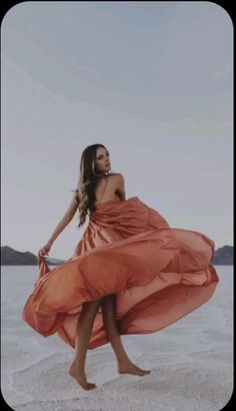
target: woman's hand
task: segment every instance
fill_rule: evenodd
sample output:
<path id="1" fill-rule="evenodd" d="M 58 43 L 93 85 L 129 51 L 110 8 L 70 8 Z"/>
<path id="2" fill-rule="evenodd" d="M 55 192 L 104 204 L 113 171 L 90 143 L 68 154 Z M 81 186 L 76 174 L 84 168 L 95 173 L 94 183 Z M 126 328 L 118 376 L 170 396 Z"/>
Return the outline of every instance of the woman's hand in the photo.
<path id="1" fill-rule="evenodd" d="M 38 259 L 43 258 L 45 258 L 45 255 L 49 255 L 48 254 L 51 248 L 52 244 L 48 242 L 48 243 L 45 244 L 38 252 Z"/>

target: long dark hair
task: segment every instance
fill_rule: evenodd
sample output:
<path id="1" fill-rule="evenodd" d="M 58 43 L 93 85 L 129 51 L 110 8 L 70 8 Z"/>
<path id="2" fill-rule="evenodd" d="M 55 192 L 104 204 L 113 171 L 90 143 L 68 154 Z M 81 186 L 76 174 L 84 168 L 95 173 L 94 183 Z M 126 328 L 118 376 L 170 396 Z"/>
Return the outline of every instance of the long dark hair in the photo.
<path id="1" fill-rule="evenodd" d="M 76 190 L 77 194 L 76 199 L 77 197 L 79 216 L 80 220 L 77 227 L 80 228 L 85 223 L 87 214 L 96 211 L 95 202 L 96 199 L 95 194 L 95 189 L 100 181 L 104 174 L 97 174 L 95 168 L 96 152 L 99 147 L 107 148 L 102 144 L 94 144 L 86 147 L 83 151 L 81 156 L 80 165 L 80 173 L 78 182 Z M 110 174 L 110 169 L 106 174 Z"/>

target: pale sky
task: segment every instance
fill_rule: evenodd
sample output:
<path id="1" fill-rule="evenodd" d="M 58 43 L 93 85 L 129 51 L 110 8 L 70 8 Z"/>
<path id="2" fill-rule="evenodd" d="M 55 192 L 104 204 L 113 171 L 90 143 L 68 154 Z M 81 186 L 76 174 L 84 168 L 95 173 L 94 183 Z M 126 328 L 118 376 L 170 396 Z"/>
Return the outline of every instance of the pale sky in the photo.
<path id="1" fill-rule="evenodd" d="M 137 196 L 145 203 L 159 212 L 172 226 L 202 232 L 214 240 L 217 248 L 226 244 L 233 245 L 233 170 L 233 26 L 230 16 L 222 7 L 212 2 L 134 2 L 69 2 L 35 2 L 26 1 L 16 5 L 6 13 L 2 25 L 2 243 L 22 252 L 29 251 L 37 255 L 38 251 L 48 240 L 70 203 L 79 175 L 79 165 L 82 152 L 88 144 L 103 143 L 110 152 L 112 171 L 122 173 L 126 187 L 126 198 Z M 89 222 L 78 230 L 78 213 L 59 236 L 51 248 L 50 257 L 69 259 Z"/>

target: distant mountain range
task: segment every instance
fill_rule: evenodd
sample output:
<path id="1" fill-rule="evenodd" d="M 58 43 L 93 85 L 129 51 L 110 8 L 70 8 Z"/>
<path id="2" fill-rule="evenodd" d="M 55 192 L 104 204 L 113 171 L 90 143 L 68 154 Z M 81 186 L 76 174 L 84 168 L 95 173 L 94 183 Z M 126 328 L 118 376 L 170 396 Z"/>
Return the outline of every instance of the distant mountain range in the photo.
<path id="1" fill-rule="evenodd" d="M 17 251 L 8 246 L 1 246 L 1 265 L 38 265 L 38 261 L 36 256 L 32 253 L 27 251 L 28 252 L 21 252 Z M 220 248 L 215 251 L 215 255 L 211 263 L 213 265 L 233 265 L 233 246 L 226 245 Z M 46 262 L 47 260 L 48 265 L 58 265 L 62 264 L 66 262 L 66 260 L 56 259 L 57 258 L 46 257 Z"/>
<path id="2" fill-rule="evenodd" d="M 233 246 L 230 246 L 226 245 L 222 247 L 217 249 L 215 252 L 214 259 L 213 257 L 212 264 L 215 265 L 232 265 L 234 264 L 233 257 Z"/>
<path id="3" fill-rule="evenodd" d="M 27 251 L 28 252 L 20 252 L 11 248 L 12 247 L 6 246 L 2 246 L 1 249 L 1 265 L 38 265 L 38 261 L 36 256 L 32 253 Z M 48 257 L 46 257 L 46 260 L 49 265 L 57 265 L 65 263 L 66 261 L 54 258 Z"/>

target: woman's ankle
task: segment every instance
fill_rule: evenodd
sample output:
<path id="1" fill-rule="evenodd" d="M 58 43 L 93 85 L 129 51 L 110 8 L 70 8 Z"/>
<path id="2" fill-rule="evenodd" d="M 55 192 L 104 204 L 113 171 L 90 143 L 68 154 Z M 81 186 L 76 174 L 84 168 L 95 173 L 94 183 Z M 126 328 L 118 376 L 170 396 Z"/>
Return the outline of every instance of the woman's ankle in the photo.
<path id="1" fill-rule="evenodd" d="M 85 366 L 83 362 L 81 362 L 78 358 L 74 358 L 73 363 L 72 361 L 72 365 L 75 365 L 78 370 L 82 372 L 84 372 L 84 370 Z"/>
<path id="2" fill-rule="evenodd" d="M 130 360 L 127 355 L 123 355 L 121 356 L 117 356 L 117 362 L 120 364 L 130 362 Z"/>

